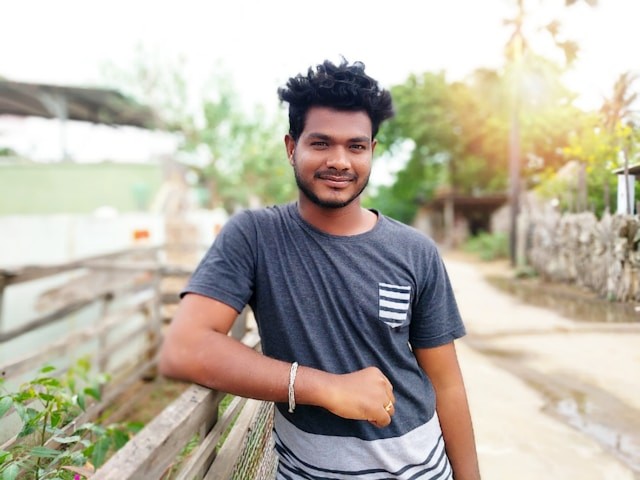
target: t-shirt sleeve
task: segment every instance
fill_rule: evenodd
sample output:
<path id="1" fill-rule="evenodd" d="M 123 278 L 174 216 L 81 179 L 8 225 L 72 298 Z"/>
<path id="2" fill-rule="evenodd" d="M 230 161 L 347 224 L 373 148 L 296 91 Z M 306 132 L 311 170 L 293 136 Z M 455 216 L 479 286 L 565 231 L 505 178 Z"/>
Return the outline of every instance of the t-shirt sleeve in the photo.
<path id="1" fill-rule="evenodd" d="M 215 299 L 224 303 L 241 312 L 252 296 L 254 284 L 256 227 L 251 215 L 247 210 L 234 215 L 230 218 L 216 238 L 214 242 L 196 268 L 184 289 L 180 294 L 181 298 L 188 293 L 195 293 Z"/>
<path id="2" fill-rule="evenodd" d="M 440 346 L 451 342 L 465 335 L 465 329 L 445 266 L 439 253 L 434 250 L 426 263 L 423 287 L 417 299 L 410 329 L 410 342 L 413 348 L 430 348 Z"/>

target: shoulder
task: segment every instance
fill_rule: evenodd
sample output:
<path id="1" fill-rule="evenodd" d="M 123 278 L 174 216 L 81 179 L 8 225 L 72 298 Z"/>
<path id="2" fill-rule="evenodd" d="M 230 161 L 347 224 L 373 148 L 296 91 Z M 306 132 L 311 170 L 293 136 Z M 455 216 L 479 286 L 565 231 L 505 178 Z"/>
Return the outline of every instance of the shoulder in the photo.
<path id="1" fill-rule="evenodd" d="M 380 216 L 383 223 L 383 229 L 386 235 L 394 236 L 395 242 L 402 242 L 403 245 L 407 247 L 413 247 L 426 250 L 432 252 L 437 253 L 438 249 L 436 244 L 431 237 L 414 227 L 401 222 L 392 218 L 379 213 Z"/>
<path id="2" fill-rule="evenodd" d="M 288 213 L 290 207 L 288 203 L 284 205 L 276 205 L 252 209 L 242 209 L 232 215 L 229 219 L 227 223 L 232 228 L 252 226 L 257 227 L 272 223 L 277 223 L 281 221 L 285 221 L 289 216 Z"/>
<path id="3" fill-rule="evenodd" d="M 265 238 L 271 238 L 279 232 L 286 230 L 290 230 L 289 226 L 292 221 L 289 204 L 250 209 L 245 209 L 238 211 L 231 216 L 227 221 L 219 235 L 217 236 L 216 241 L 223 242 L 241 242 L 251 245 L 255 245 Z"/>

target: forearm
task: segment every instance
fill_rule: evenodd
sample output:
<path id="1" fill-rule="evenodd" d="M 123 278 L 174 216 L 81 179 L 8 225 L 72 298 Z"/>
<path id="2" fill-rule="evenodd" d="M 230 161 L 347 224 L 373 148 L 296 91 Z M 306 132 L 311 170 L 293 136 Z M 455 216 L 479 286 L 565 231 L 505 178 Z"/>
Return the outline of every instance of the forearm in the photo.
<path id="1" fill-rule="evenodd" d="M 290 363 L 274 359 L 261 354 L 232 338 L 219 332 L 210 331 L 184 342 L 169 339 L 165 341 L 160 358 L 160 371 L 164 376 L 190 381 L 213 389 L 245 397 L 269 401 L 288 402 L 288 391 Z M 299 367 L 295 383 L 296 403 L 319 405 L 325 401 L 321 395 L 326 389 L 321 388 L 321 383 L 330 381 L 327 373 L 304 367 Z"/>
<path id="2" fill-rule="evenodd" d="M 433 348 L 415 349 L 416 357 L 420 365 L 430 379 L 435 390 L 436 398 L 436 408 L 444 438 L 446 450 L 453 470 L 455 480 L 476 480 L 480 478 L 475 442 L 466 393 L 462 376 L 458 361 L 454 343 L 453 342 Z"/>
<path id="3" fill-rule="evenodd" d="M 276 402 L 287 402 L 291 364 L 265 356 L 220 332 L 211 331 L 194 334 L 181 331 L 166 339 L 160 355 L 160 372 L 166 376 L 190 381 L 214 389 L 241 396 Z M 384 408 L 389 402 L 394 400 L 391 384 L 378 368 L 372 367 L 346 374 L 333 374 L 305 366 L 300 366 L 293 386 L 296 403 L 322 407 L 341 417 L 368 421 L 380 427 L 389 425 L 393 411 Z"/>
<path id="4" fill-rule="evenodd" d="M 277 402 L 288 402 L 291 363 L 264 356 L 231 337 L 227 334 L 238 313 L 233 308 L 213 299 L 197 295 L 187 295 L 183 299 L 165 336 L 160 355 L 159 369 L 163 375 L 193 382 L 217 390 L 245 397 Z M 393 388 L 386 376 L 377 368 L 370 367 L 351 373 L 335 374 L 300 365 L 294 382 L 291 382 L 296 403 L 322 407 L 343 418 L 366 420 L 380 427 L 388 425 L 393 414 Z"/>
<path id="5" fill-rule="evenodd" d="M 479 480 L 480 476 L 473 430 L 465 389 L 462 384 L 443 388 L 436 391 L 437 402 L 436 407 L 442 430 L 447 453 L 454 473 L 454 480 Z"/>

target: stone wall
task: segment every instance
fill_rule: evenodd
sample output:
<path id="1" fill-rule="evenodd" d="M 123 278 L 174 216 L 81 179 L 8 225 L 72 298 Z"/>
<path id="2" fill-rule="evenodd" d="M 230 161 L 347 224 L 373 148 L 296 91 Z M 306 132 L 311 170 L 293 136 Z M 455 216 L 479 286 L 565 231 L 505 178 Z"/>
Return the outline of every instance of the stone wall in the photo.
<path id="1" fill-rule="evenodd" d="M 599 221 L 593 213 L 561 214 L 552 210 L 537 212 L 527 212 L 522 215 L 521 224 L 526 232 L 526 260 L 543 278 L 577 284 L 591 289 L 609 300 L 622 301 L 640 301 L 640 253 L 638 249 L 640 241 L 640 217 L 636 216 L 606 214 Z"/>

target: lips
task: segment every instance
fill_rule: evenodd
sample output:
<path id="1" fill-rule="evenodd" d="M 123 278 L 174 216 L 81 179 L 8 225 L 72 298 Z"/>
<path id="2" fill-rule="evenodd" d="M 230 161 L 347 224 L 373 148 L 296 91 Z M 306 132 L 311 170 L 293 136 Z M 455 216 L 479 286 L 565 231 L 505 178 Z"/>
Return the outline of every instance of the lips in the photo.
<path id="1" fill-rule="evenodd" d="M 337 174 L 334 172 L 328 172 L 319 172 L 315 174 L 315 178 L 322 180 L 331 184 L 335 184 L 337 186 L 342 186 L 348 183 L 356 180 L 356 176 L 352 174 Z"/>

